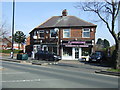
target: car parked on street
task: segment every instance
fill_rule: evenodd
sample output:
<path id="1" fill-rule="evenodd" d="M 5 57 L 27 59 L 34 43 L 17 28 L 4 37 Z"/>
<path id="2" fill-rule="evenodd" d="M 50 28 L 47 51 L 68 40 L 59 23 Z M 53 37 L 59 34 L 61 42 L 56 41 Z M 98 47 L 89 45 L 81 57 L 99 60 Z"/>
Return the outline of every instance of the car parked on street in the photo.
<path id="1" fill-rule="evenodd" d="M 57 61 L 61 60 L 61 57 L 59 56 L 54 53 L 52 53 L 48 51 L 39 50 L 35 55 L 35 59 L 40 60 L 41 59 L 51 61 Z"/>
<path id="2" fill-rule="evenodd" d="M 95 52 L 91 54 L 89 58 L 89 62 L 99 62 L 99 63 L 105 60 L 105 58 L 106 58 L 104 53 L 101 51 L 95 51 Z"/>

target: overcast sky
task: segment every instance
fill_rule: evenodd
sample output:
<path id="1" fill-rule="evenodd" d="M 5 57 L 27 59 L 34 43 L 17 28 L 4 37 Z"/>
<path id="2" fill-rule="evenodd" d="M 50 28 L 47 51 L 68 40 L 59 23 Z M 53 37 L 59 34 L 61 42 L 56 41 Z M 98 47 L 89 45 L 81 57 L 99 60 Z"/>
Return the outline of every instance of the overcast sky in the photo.
<path id="1" fill-rule="evenodd" d="M 98 17 L 96 15 L 87 13 L 75 8 L 76 4 L 79 4 L 75 2 L 16 2 L 15 5 L 15 31 L 19 30 L 22 31 L 28 36 L 30 31 L 34 28 L 53 16 L 61 16 L 61 14 L 62 10 L 67 9 L 68 13 L 68 15 L 71 15 L 76 16 L 84 20 L 92 23 L 97 25 L 96 34 L 96 41 L 99 38 L 110 40 L 109 41 L 112 46 L 114 44 L 114 40 L 108 31 L 105 25 L 101 22 L 95 22 L 94 20 L 98 19 Z M 2 2 L 2 19 L 3 23 L 5 21 L 10 28 L 10 32 L 11 32 L 12 16 L 12 2 Z M 11 33 L 10 34 L 11 36 Z"/>

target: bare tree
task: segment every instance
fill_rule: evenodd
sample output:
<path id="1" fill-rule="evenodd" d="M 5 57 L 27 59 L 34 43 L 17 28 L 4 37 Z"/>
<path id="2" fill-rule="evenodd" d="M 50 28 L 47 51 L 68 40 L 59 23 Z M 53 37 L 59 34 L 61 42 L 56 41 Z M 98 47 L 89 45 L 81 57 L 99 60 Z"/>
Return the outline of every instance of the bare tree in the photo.
<path id="1" fill-rule="evenodd" d="M 119 51 L 120 47 L 119 49 L 120 45 L 120 39 L 119 41 L 118 36 L 115 32 L 115 27 L 116 19 L 118 15 L 120 8 L 120 1 L 116 0 L 111 0 L 107 1 L 109 0 L 105 0 L 102 2 L 95 1 L 93 2 L 81 2 L 76 5 L 76 7 L 84 11 L 88 12 L 92 12 L 96 14 L 106 25 L 106 26 L 110 33 L 113 37 L 115 41 L 115 52 L 116 52 L 115 56 L 114 60 L 115 58 L 115 68 L 120 69 L 120 61 L 118 60 L 120 60 L 119 56 L 120 58 L 119 54 L 120 56 L 120 49 Z"/>
<path id="2" fill-rule="evenodd" d="M 7 36 L 7 35 L 9 31 L 7 27 L 7 23 L 5 22 L 3 22 L 0 26 L 0 37 Z"/>

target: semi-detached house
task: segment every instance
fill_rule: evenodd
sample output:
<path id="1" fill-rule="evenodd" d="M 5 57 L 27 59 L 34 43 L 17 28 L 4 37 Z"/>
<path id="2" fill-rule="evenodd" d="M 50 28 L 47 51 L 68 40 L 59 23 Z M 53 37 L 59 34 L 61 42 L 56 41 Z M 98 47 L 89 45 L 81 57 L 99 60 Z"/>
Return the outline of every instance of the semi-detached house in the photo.
<path id="1" fill-rule="evenodd" d="M 79 18 L 75 16 L 69 16 L 67 15 L 67 11 L 66 9 L 62 11 L 62 15 L 60 16 L 54 16 L 49 19 L 37 27 L 33 29 L 30 33 L 30 44 L 32 47 L 32 51 L 38 52 L 36 51 L 41 50 L 45 50 L 56 53 L 57 54 L 61 56 L 63 60 L 77 60 L 85 56 L 92 54 L 90 53 L 94 51 L 93 45 L 94 47 L 95 41 L 95 34 L 97 25 L 90 23 Z"/>

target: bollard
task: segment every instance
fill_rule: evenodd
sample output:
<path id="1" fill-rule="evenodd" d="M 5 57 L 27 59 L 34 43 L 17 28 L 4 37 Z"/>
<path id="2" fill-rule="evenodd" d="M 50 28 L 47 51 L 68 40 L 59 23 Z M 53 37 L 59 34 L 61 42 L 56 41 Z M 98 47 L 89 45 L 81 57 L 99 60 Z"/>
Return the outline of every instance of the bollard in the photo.
<path id="1" fill-rule="evenodd" d="M 35 59 L 35 53 L 36 52 L 32 51 L 32 59 Z"/>

